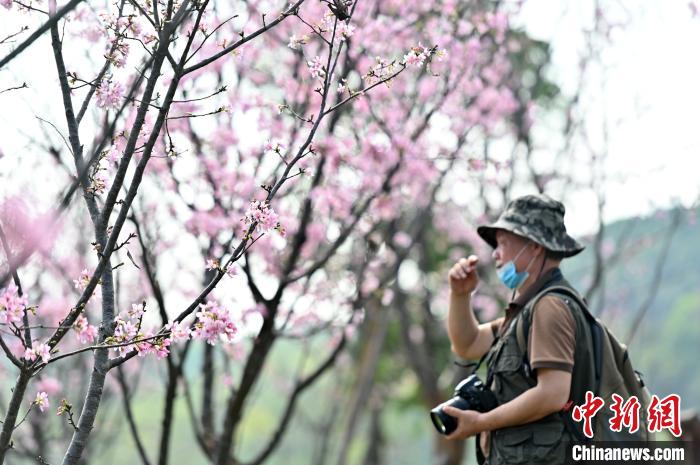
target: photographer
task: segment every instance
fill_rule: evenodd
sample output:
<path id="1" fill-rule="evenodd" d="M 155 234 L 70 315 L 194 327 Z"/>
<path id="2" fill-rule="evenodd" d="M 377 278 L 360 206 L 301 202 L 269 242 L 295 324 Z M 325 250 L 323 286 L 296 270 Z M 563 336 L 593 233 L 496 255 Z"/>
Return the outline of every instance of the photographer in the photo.
<path id="1" fill-rule="evenodd" d="M 548 464 L 564 463 L 565 449 L 571 438 L 561 413 L 568 405 L 572 381 L 577 379 L 574 364 L 574 353 L 586 340 L 577 340 L 577 322 L 581 311 L 575 305 L 554 294 L 546 294 L 530 309 L 531 319 L 526 346 L 521 348 L 523 337 L 517 333 L 517 318 L 534 297 L 554 285 L 570 286 L 564 279 L 559 268 L 560 260 L 580 253 L 584 247 L 567 234 L 564 224 L 564 205 L 544 195 L 529 195 L 512 200 L 495 223 L 477 228 L 478 234 L 494 248 L 492 256 L 503 284 L 514 291 L 504 316 L 490 322 L 479 324 L 471 308 L 470 297 L 478 286 L 477 256 L 460 259 L 449 271 L 450 297 L 448 317 L 448 333 L 454 354 L 466 359 L 485 359 L 489 371 L 485 386 L 495 394 L 498 407 L 483 413 L 446 406 L 443 412 L 459 420 L 455 431 L 448 435 L 447 439 L 463 439 L 477 434 L 477 453 L 480 462 L 492 465 L 509 463 Z"/>

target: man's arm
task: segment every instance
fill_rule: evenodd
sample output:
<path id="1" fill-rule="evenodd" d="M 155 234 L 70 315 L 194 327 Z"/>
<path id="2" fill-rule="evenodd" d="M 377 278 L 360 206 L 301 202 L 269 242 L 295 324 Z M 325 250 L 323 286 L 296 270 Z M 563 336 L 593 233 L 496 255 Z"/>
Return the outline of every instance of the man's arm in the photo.
<path id="1" fill-rule="evenodd" d="M 489 349 L 493 340 L 493 335 L 490 323 L 479 325 L 471 308 L 470 295 L 476 289 L 479 280 L 476 267 L 479 258 L 472 254 L 469 258 L 461 258 L 449 271 L 450 296 L 447 323 L 447 329 L 453 353 L 465 359 L 477 359 L 484 355 Z"/>
<path id="2" fill-rule="evenodd" d="M 492 328 L 492 322 L 479 324 L 471 307 L 470 298 L 470 294 L 460 294 L 450 290 L 450 297 L 448 315 L 448 325 L 447 329 L 449 338 L 451 342 L 452 351 L 457 355 L 466 359 L 477 359 L 482 357 L 490 348 L 494 338 Z"/>
<path id="3" fill-rule="evenodd" d="M 451 407 L 444 407 L 445 413 L 459 419 L 458 428 L 447 439 L 462 439 L 484 431 L 490 431 L 512 426 L 533 422 L 562 409 L 568 401 L 571 381 L 571 373 L 561 370 L 541 368 L 537 370 L 537 385 L 510 401 L 499 406 L 490 412 L 482 413 L 471 410 L 462 410 Z"/>

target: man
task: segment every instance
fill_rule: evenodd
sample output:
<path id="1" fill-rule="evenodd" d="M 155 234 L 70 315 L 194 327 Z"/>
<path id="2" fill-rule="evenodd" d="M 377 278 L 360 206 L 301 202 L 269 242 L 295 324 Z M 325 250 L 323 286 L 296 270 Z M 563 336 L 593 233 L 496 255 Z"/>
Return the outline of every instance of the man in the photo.
<path id="1" fill-rule="evenodd" d="M 526 349 L 518 342 L 517 319 L 534 297 L 547 288 L 556 285 L 567 285 L 559 269 L 560 260 L 578 254 L 584 247 L 567 234 L 564 222 L 564 205 L 544 195 L 529 195 L 512 200 L 494 224 L 477 228 L 478 234 L 495 249 L 492 255 L 502 283 L 513 290 L 513 296 L 505 311 L 505 316 L 490 322 L 478 324 L 470 304 L 470 297 L 477 287 L 479 280 L 476 269 L 478 257 L 461 258 L 449 271 L 450 299 L 448 318 L 448 333 L 454 354 L 467 359 L 478 359 L 486 356 L 488 371 L 487 384 L 500 402 L 498 407 L 486 413 L 445 407 L 444 412 L 458 419 L 458 427 L 447 439 L 460 439 L 479 434 L 480 460 L 490 465 L 511 463 L 546 464 L 564 463 L 565 450 L 570 438 L 561 412 L 569 402 L 574 368 L 574 354 L 580 345 L 588 343 L 577 331 L 580 309 L 556 294 L 545 295 L 530 309 L 531 321 Z"/>

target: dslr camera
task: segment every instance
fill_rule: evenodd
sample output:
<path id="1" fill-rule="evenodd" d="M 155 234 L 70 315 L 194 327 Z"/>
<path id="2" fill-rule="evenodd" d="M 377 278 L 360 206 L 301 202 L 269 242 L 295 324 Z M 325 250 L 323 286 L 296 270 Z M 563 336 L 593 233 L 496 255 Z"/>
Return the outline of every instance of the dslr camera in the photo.
<path id="1" fill-rule="evenodd" d="M 486 387 L 476 374 L 472 374 L 460 382 L 455 388 L 454 393 L 454 397 L 432 409 L 430 413 L 431 420 L 438 432 L 444 435 L 449 435 L 457 428 L 458 420 L 443 411 L 444 406 L 451 406 L 463 410 L 474 410 L 482 413 L 494 409 L 497 405 L 497 401 L 494 394 Z"/>

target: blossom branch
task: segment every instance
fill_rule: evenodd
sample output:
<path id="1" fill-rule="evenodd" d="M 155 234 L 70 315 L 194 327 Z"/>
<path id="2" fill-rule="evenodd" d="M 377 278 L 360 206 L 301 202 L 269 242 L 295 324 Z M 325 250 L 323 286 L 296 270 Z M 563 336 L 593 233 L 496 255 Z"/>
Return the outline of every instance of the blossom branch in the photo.
<path id="1" fill-rule="evenodd" d="M 183 70 L 183 75 L 188 74 L 209 64 L 230 53 L 244 44 L 274 27 L 283 21 L 288 17 L 294 13 L 305 0 L 297 0 L 297 2 L 289 6 L 289 8 L 283 12 L 275 20 L 252 33 L 252 34 L 243 37 L 235 43 L 224 49 L 220 52 L 198 63 Z"/>

